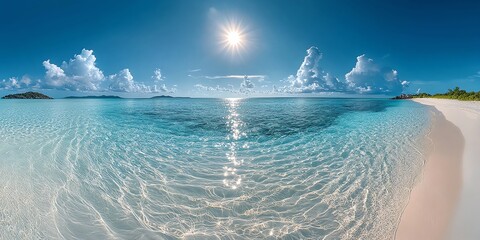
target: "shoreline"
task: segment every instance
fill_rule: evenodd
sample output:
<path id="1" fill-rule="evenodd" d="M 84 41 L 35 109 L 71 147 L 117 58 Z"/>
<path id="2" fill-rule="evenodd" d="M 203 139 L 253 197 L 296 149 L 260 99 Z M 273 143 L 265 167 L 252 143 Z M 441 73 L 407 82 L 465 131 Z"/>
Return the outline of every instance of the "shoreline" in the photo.
<path id="1" fill-rule="evenodd" d="M 480 220 L 480 207 L 477 206 L 480 201 L 480 189 L 476 186 L 480 181 L 480 162 L 478 158 L 480 154 L 480 103 L 440 99 L 412 99 L 416 102 L 433 107 L 432 129 L 429 136 L 432 142 L 432 150 L 428 155 L 420 176 L 412 190 L 408 203 L 403 212 L 395 235 L 395 239 L 480 239 L 480 230 L 476 225 Z"/>

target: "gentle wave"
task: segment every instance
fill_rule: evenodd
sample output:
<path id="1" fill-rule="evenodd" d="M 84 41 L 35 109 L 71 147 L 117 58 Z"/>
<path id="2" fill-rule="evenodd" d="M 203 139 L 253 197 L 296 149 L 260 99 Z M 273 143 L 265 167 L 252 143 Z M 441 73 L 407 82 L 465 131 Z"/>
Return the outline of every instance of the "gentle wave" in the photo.
<path id="1" fill-rule="evenodd" d="M 412 102 L 364 99 L 324 99 L 292 98 L 288 99 L 193 99 L 6 101 L 0 101 L 0 210 L 0 237 L 8 239 L 77 239 L 177 239 L 250 239 L 254 238 L 315 239 L 386 239 L 393 235 L 410 190 L 423 164 L 424 136 L 430 126 L 427 108 Z"/>

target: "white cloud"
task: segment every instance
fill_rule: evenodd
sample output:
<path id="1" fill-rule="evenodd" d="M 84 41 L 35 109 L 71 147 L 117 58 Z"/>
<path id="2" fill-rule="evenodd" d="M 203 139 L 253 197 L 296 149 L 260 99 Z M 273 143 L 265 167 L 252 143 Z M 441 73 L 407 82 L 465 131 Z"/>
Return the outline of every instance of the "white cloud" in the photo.
<path id="1" fill-rule="evenodd" d="M 246 89 L 251 89 L 255 87 L 254 83 L 250 80 L 248 76 L 244 76 L 244 78 L 240 86 L 241 88 Z"/>
<path id="2" fill-rule="evenodd" d="M 38 79 L 34 86 L 34 82 L 28 76 L 24 75 L 23 77 L 19 79 L 16 77 L 12 77 L 8 79 L 3 79 L 0 83 L 0 89 L 5 90 L 21 89 L 32 88 L 38 88 L 38 84 L 41 82 Z"/>
<path id="3" fill-rule="evenodd" d="M 43 88 L 49 88 L 61 90 L 82 91 L 99 91 L 103 92 L 107 91 L 122 92 L 141 92 L 146 93 L 169 92 L 171 93 L 177 90 L 174 88 L 168 89 L 165 84 L 159 86 L 155 85 L 147 85 L 135 81 L 133 76 L 128 68 L 124 69 L 113 75 L 105 76 L 101 70 L 96 65 L 96 58 L 92 50 L 83 49 L 81 53 L 75 56 L 67 62 L 63 62 L 60 67 L 47 60 L 42 63 L 46 70 L 45 77 L 45 81 L 42 85 Z M 164 80 L 164 76 L 162 76 L 160 69 L 155 69 L 153 78 L 155 82 Z"/>
<path id="4" fill-rule="evenodd" d="M 384 93 L 389 93 L 396 94 L 402 92 L 404 87 L 408 86 L 408 81 L 401 81 L 398 76 L 398 72 L 393 69 L 382 67 L 375 63 L 372 59 L 368 58 L 364 55 L 357 56 L 357 61 L 354 68 L 350 72 L 345 75 L 346 83 L 349 89 L 356 92 L 373 94 Z"/>
<path id="5" fill-rule="evenodd" d="M 279 92 L 278 87 L 275 85 L 273 85 L 272 88 L 272 92 L 275 93 Z"/>
<path id="6" fill-rule="evenodd" d="M 52 63 L 48 60 L 44 61 L 43 64 L 46 70 L 45 83 L 46 87 L 65 90 L 80 91 L 98 91 L 100 83 L 105 79 L 102 71 L 95 65 L 96 58 L 93 54 L 92 50 L 83 49 L 81 54 L 75 55 L 73 59 L 71 59 L 67 62 L 64 61 L 60 67 Z"/>
<path id="7" fill-rule="evenodd" d="M 240 84 L 240 88 L 236 88 L 232 85 L 230 84 L 226 85 L 229 87 L 221 87 L 220 85 L 212 86 L 207 86 L 202 84 L 198 84 L 194 85 L 195 88 L 202 91 L 219 92 L 226 92 L 238 94 L 245 94 L 256 93 L 255 89 L 254 91 L 255 85 L 249 78 L 249 76 L 244 75 L 242 76 L 243 80 Z"/>
<path id="8" fill-rule="evenodd" d="M 17 79 L 18 78 L 12 77 L 8 79 L 9 80 L 3 79 L 0 83 L 0 89 L 9 90 L 13 89 L 17 89 L 20 88 L 20 84 Z"/>
<path id="9" fill-rule="evenodd" d="M 266 75 L 224 75 L 204 76 L 195 76 L 191 74 L 186 75 L 194 79 L 198 79 L 219 80 L 226 80 L 230 79 L 237 80 L 242 80 L 241 84 L 241 88 L 245 89 L 246 88 L 252 88 L 255 86 L 253 82 L 253 80 L 254 80 L 260 83 L 260 82 L 264 82 L 267 77 Z M 243 80 L 246 76 L 248 79 L 248 81 Z"/>
<path id="10" fill-rule="evenodd" d="M 135 83 L 133 79 L 133 77 L 129 70 L 130 69 L 123 69 L 116 74 L 110 75 L 108 78 L 109 82 L 108 90 L 116 92 L 139 92 L 142 87 L 141 85 Z"/>
<path id="11" fill-rule="evenodd" d="M 50 64 L 50 60 L 43 61 L 43 65 L 47 71 L 46 70 L 46 74 L 45 78 L 47 83 L 46 84 L 51 87 L 56 88 L 62 87 L 65 83 L 66 81 L 65 80 L 66 76 L 63 70 L 59 67 L 54 64 Z"/>
<path id="12" fill-rule="evenodd" d="M 319 62 L 322 58 L 322 54 L 317 47 L 311 47 L 307 50 L 307 54 L 304 59 L 302 63 L 297 71 L 296 75 L 292 75 L 287 78 L 287 80 L 291 85 L 286 87 L 286 91 L 291 92 L 305 93 L 316 92 L 335 92 L 344 90 L 344 84 L 337 79 L 337 78 L 326 72 L 319 66 Z"/>
<path id="13" fill-rule="evenodd" d="M 307 50 L 307 54 L 302 63 L 297 71 L 296 75 L 291 75 L 285 80 L 291 84 L 277 89 L 275 91 L 286 93 L 309 93 L 332 92 L 362 93 L 369 94 L 396 94 L 402 92 L 403 88 L 407 87 L 409 82 L 400 80 L 397 71 L 389 68 L 382 67 L 363 55 L 357 57 L 357 61 L 355 66 L 350 72 L 346 74 L 344 80 L 340 80 L 324 70 L 320 67 L 319 63 L 322 58 L 322 54 L 316 47 L 312 47 Z"/>
<path id="14" fill-rule="evenodd" d="M 255 89 L 253 85 L 249 87 L 249 81 L 247 78 L 246 84 L 242 82 L 239 88 L 234 86 L 230 84 L 224 87 L 219 85 L 214 86 L 210 86 L 199 84 L 193 85 L 197 90 L 205 92 L 211 92 L 226 93 L 242 95 L 256 95 L 260 96 L 271 95 L 284 94 L 288 94 L 291 92 L 287 92 L 283 89 L 279 89 L 273 84 L 271 89 L 266 89 L 269 85 L 264 85 L 261 87 L 265 89 Z"/>
<path id="15" fill-rule="evenodd" d="M 152 79 L 154 79 L 156 81 L 163 81 L 164 79 L 164 77 L 163 77 L 160 69 L 158 68 L 154 70 L 154 76 L 153 74 Z"/>
<path id="16" fill-rule="evenodd" d="M 140 83 L 135 82 L 133 77 L 129 69 L 122 69 L 119 73 L 112 75 L 108 76 L 108 86 L 106 90 L 116 92 L 132 92 L 153 93 L 166 92 L 173 93 L 177 90 L 174 88 L 170 88 L 172 89 L 167 88 L 165 84 L 159 85 L 154 85 L 150 86 Z"/>
<path id="17" fill-rule="evenodd" d="M 24 75 L 21 79 L 20 82 L 22 84 L 27 87 L 30 86 L 31 86 L 32 82 L 32 79 L 31 81 L 30 77 Z"/>
<path id="18" fill-rule="evenodd" d="M 209 91 L 211 87 L 206 86 L 202 84 L 195 84 L 194 87 L 200 90 Z"/>
<path id="19" fill-rule="evenodd" d="M 223 87 L 221 87 L 218 85 L 214 87 L 202 85 L 203 84 L 198 84 L 194 85 L 194 87 L 200 90 L 207 91 L 220 92 L 224 92 L 239 93 L 239 91 L 235 89 L 234 88 L 232 85 L 229 85 L 229 88 Z"/>
<path id="20" fill-rule="evenodd" d="M 252 80 L 256 80 L 260 82 L 265 80 L 266 76 L 267 75 L 217 75 L 215 76 L 201 76 L 201 78 L 212 79 L 210 80 L 221 79 L 244 79 L 245 77 L 246 76 L 250 79 Z"/>
<path id="21" fill-rule="evenodd" d="M 188 76 L 195 78 L 214 79 L 212 80 L 219 79 L 242 79 L 241 84 L 240 82 L 240 87 L 236 87 L 231 84 L 229 84 L 225 87 L 218 85 L 214 86 L 210 86 L 201 84 L 194 85 L 195 88 L 202 91 L 228 92 L 238 94 L 245 94 L 262 93 L 269 94 L 271 91 L 259 91 L 255 90 L 255 83 L 252 81 L 253 79 L 259 82 L 263 82 L 266 77 L 265 75 L 228 75 L 210 76 L 206 76 L 194 77 L 190 75 Z"/>
<path id="22" fill-rule="evenodd" d="M 163 84 L 159 86 L 155 85 L 151 88 L 151 92 L 154 93 L 164 92 L 167 93 L 175 93 L 176 91 L 176 85 L 175 85 L 171 88 L 167 88 L 165 84 Z"/>

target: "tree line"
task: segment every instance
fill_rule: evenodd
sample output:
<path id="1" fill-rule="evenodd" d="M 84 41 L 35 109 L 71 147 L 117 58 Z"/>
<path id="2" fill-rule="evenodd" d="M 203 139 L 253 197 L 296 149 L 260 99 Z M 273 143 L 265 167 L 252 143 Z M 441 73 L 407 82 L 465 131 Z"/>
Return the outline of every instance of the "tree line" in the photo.
<path id="1" fill-rule="evenodd" d="M 456 87 L 452 90 L 453 89 L 448 89 L 448 92 L 444 93 L 439 93 L 431 95 L 432 94 L 424 93 L 420 93 L 411 95 L 412 98 L 432 98 L 449 99 L 453 99 L 465 101 L 480 101 L 480 91 L 476 92 L 472 91 L 468 92 L 459 88 L 460 87 Z"/>

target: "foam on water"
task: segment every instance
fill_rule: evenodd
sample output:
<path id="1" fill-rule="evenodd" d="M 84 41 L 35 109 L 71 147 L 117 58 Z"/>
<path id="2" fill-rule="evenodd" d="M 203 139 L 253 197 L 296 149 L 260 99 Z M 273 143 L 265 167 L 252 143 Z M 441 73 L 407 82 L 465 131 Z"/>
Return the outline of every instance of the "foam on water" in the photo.
<path id="1" fill-rule="evenodd" d="M 424 135 L 429 131 L 429 109 L 414 102 L 364 99 L 326 99 L 293 98 L 289 99 L 207 99 L 97 100 L 0 101 L 0 237 L 7 239 L 61 238 L 66 239 L 177 239 L 250 239 L 254 238 L 317 239 L 383 239 L 392 238 L 411 188 L 423 164 Z"/>

